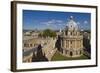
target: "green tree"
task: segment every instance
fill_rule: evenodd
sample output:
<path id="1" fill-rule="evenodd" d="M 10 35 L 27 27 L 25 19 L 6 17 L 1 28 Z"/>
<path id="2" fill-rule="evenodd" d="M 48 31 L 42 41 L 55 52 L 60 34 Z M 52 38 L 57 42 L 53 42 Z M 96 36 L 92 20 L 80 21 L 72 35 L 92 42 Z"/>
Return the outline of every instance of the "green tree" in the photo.
<path id="1" fill-rule="evenodd" d="M 45 37 L 56 37 L 56 32 L 52 30 L 48 29 L 45 29 L 43 32 L 42 36 Z"/>

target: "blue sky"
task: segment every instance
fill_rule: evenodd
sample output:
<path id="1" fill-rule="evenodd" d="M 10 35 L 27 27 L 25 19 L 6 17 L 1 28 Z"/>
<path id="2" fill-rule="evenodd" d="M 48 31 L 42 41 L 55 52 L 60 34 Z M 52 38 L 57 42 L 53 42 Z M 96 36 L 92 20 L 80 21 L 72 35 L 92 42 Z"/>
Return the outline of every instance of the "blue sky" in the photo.
<path id="1" fill-rule="evenodd" d="M 36 29 L 40 30 L 47 29 L 47 28 L 55 30 L 64 29 L 65 27 L 66 25 L 67 27 L 67 23 L 71 15 L 72 16 L 73 16 L 74 19 L 77 23 L 80 28 L 81 30 L 81 28 L 84 29 L 90 29 L 91 27 L 91 14 L 89 13 L 83 13 L 69 12 L 63 12 L 49 11 L 42 11 L 28 10 L 23 10 L 23 29 L 33 30 Z"/>

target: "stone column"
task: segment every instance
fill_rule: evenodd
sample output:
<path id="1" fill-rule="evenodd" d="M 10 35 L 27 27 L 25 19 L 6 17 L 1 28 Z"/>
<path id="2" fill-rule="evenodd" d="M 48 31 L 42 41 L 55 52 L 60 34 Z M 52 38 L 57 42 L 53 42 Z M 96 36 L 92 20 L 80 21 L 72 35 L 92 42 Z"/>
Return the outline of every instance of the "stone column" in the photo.
<path id="1" fill-rule="evenodd" d="M 66 48 L 69 48 L 69 40 L 67 40 L 68 47 Z"/>
<path id="2" fill-rule="evenodd" d="M 69 39 L 69 45 L 68 43 L 69 46 L 69 50 L 70 48 L 70 41 Z"/>
<path id="3" fill-rule="evenodd" d="M 64 47 L 64 40 L 62 40 L 62 47 Z"/>
<path id="4" fill-rule="evenodd" d="M 65 49 L 63 49 L 63 55 L 65 55 Z"/>
<path id="5" fill-rule="evenodd" d="M 68 48 L 68 39 L 66 42 L 67 47 L 65 48 Z"/>
<path id="6" fill-rule="evenodd" d="M 80 48 L 82 48 L 82 40 L 80 40 L 80 46 L 81 44 Z"/>
<path id="7" fill-rule="evenodd" d="M 80 41 L 78 39 L 78 45 L 77 43 L 78 47 L 77 47 L 79 50 L 80 46 Z"/>
<path id="8" fill-rule="evenodd" d="M 81 40 L 79 40 L 79 48 L 81 48 Z"/>
<path id="9" fill-rule="evenodd" d="M 81 43 L 83 49 L 83 40 L 81 40 Z"/>
<path id="10" fill-rule="evenodd" d="M 73 42 L 73 46 L 75 49 L 75 39 Z"/>
<path id="11" fill-rule="evenodd" d="M 64 48 L 66 48 L 66 40 L 64 40 Z"/>
<path id="12" fill-rule="evenodd" d="M 75 50 L 77 47 L 76 38 L 75 41 Z"/>

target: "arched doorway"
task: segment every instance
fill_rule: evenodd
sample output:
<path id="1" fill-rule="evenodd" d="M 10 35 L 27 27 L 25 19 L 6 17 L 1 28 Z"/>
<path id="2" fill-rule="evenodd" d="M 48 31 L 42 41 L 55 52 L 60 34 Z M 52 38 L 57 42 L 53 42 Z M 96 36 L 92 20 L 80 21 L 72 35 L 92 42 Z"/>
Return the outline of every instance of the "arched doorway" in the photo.
<path id="1" fill-rule="evenodd" d="M 80 49 L 80 54 L 82 54 L 82 51 Z"/>
<path id="2" fill-rule="evenodd" d="M 72 50 L 70 53 L 70 56 L 73 56 Z"/>

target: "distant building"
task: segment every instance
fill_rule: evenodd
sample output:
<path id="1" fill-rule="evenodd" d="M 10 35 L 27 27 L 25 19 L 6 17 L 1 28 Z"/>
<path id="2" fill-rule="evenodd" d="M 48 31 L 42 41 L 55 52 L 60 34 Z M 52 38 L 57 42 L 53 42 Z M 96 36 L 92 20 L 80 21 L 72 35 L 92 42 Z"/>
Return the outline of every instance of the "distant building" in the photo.
<path id="1" fill-rule="evenodd" d="M 31 33 L 31 36 L 35 37 L 33 38 L 38 38 L 40 32 L 35 31 Z"/>
<path id="2" fill-rule="evenodd" d="M 83 35 L 83 37 L 90 40 L 91 38 L 91 34 L 87 32 L 84 32 Z"/>
<path id="3" fill-rule="evenodd" d="M 89 53 L 91 53 L 91 33 L 88 31 L 84 31 L 83 36 L 83 40 L 84 50 L 88 52 Z"/>
<path id="4" fill-rule="evenodd" d="M 57 41 L 52 38 L 42 38 L 30 36 L 23 36 L 23 62 L 29 62 L 36 61 L 49 60 L 47 59 L 46 58 L 46 57 L 50 59 L 51 59 L 50 54 L 52 51 L 55 51 L 54 47 L 55 49 L 55 41 Z M 52 52 L 51 57 L 53 54 Z"/>
<path id="5" fill-rule="evenodd" d="M 74 20 L 72 16 L 71 15 L 69 22 L 68 20 L 68 24 L 66 25 L 68 25 L 63 31 L 62 35 L 60 36 L 61 50 L 62 54 L 68 57 L 77 57 L 82 55 L 83 53 L 83 35 L 80 34 L 80 32 L 79 28 L 77 24 Z"/>
<path id="6" fill-rule="evenodd" d="M 23 33 L 25 34 L 23 35 L 31 35 L 31 32 L 33 31 L 28 31 Z"/>

